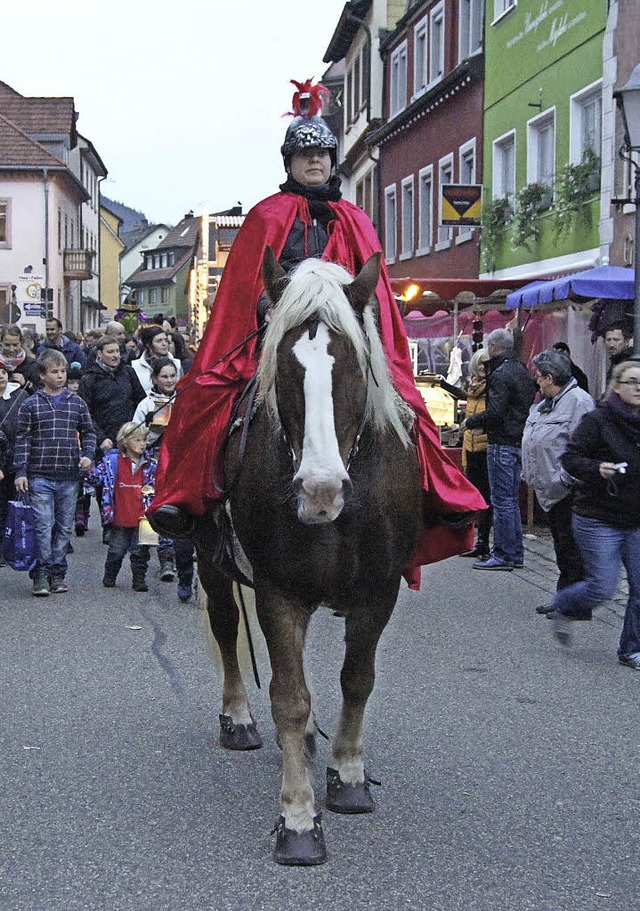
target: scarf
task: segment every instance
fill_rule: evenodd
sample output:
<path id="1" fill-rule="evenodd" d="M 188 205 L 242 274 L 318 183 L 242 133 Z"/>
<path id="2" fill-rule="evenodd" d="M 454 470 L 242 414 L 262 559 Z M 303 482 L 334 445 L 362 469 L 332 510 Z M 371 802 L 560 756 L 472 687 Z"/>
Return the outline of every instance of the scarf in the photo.
<path id="1" fill-rule="evenodd" d="M 606 400 L 606 404 L 612 413 L 614 417 L 623 430 L 626 436 L 632 440 L 635 444 L 640 444 L 640 410 L 623 401 L 615 391 L 612 391 Z"/>
<path id="2" fill-rule="evenodd" d="M 95 365 L 101 370 L 108 375 L 113 375 L 118 367 L 111 367 L 107 366 L 104 362 L 96 358 Z"/>
<path id="3" fill-rule="evenodd" d="M 14 357 L 10 357 L 4 354 L 0 354 L 0 364 L 4 365 L 8 373 L 15 372 L 25 360 L 27 356 L 25 351 L 22 347 L 19 353 Z"/>
<path id="4" fill-rule="evenodd" d="M 332 175 L 328 182 L 319 187 L 308 187 L 298 182 L 288 175 L 287 179 L 279 188 L 282 192 L 295 194 L 306 198 L 312 204 L 315 202 L 324 203 L 331 201 L 337 202 L 343 197 L 340 188 L 341 182 L 337 175 Z"/>

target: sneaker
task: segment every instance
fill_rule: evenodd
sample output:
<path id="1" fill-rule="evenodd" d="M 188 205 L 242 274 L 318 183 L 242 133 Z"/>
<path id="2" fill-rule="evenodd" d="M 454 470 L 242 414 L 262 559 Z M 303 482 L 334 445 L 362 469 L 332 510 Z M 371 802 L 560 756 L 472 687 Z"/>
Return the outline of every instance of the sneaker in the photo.
<path id="1" fill-rule="evenodd" d="M 472 549 L 458 555 L 461 557 L 466 558 L 472 558 L 486 560 L 490 556 L 490 552 L 486 549 L 481 546 L 477 545 Z"/>
<path id="2" fill-rule="evenodd" d="M 177 589 L 179 600 L 183 603 L 187 603 L 191 600 L 192 594 L 192 583 L 185 584 L 179 583 Z"/>
<path id="3" fill-rule="evenodd" d="M 69 591 L 68 586 L 65 584 L 64 577 L 53 577 L 51 581 L 50 588 L 50 593 L 65 593 Z"/>
<path id="4" fill-rule="evenodd" d="M 513 568 L 512 564 L 501 560 L 494 555 L 491 555 L 487 560 L 478 560 L 472 564 L 472 568 L 482 570 L 511 572 Z"/>
<path id="5" fill-rule="evenodd" d="M 49 596 L 50 588 L 49 580 L 45 572 L 37 572 L 34 577 L 32 594 L 35 596 L 42 597 Z"/>
<path id="6" fill-rule="evenodd" d="M 516 562 L 510 562 L 510 566 L 514 569 L 523 569 L 524 567 L 524 563 L 523 561 L 520 561 Z"/>
<path id="7" fill-rule="evenodd" d="M 132 585 L 132 589 L 137 592 L 146 592 L 149 590 L 145 580 L 143 579 L 135 579 Z"/>
<path id="8" fill-rule="evenodd" d="M 570 629 L 573 618 L 565 614 L 555 610 L 552 618 L 553 626 L 553 634 L 556 640 L 564 647 L 570 647 L 572 643 L 572 639 Z"/>
<path id="9" fill-rule="evenodd" d="M 638 652 L 629 655 L 623 656 L 619 656 L 619 662 L 635 670 L 640 671 L 640 653 Z"/>
<path id="10" fill-rule="evenodd" d="M 105 573 L 102 582 L 103 587 L 110 588 L 115 587 L 116 582 L 116 578 L 113 576 Z"/>
<path id="11" fill-rule="evenodd" d="M 535 613 L 543 615 L 547 615 L 548 619 L 552 619 L 548 615 L 554 613 L 554 609 L 553 604 L 549 605 L 540 605 L 535 608 Z"/>
<path id="12" fill-rule="evenodd" d="M 77 537 L 83 537 L 86 531 L 86 526 L 82 523 L 75 523 L 75 533 Z"/>
<path id="13" fill-rule="evenodd" d="M 579 613 L 567 615 L 571 621 L 588 622 L 593 621 L 593 613 L 591 608 L 581 609 Z M 546 613 L 547 620 L 553 620 L 557 612 L 553 609 Z"/>

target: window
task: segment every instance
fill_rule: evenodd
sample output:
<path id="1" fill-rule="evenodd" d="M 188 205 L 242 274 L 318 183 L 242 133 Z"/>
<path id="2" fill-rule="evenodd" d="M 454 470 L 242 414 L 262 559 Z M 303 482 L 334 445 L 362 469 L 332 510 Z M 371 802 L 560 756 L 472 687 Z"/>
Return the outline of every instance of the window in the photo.
<path id="1" fill-rule="evenodd" d="M 363 44 L 358 50 L 350 62 L 345 77 L 346 94 L 344 107 L 345 111 L 345 129 L 356 121 L 368 98 L 368 84 L 369 60 L 368 47 Z"/>
<path id="2" fill-rule="evenodd" d="M 484 0 L 459 0 L 459 60 L 462 61 L 482 49 L 484 10 Z"/>
<path id="3" fill-rule="evenodd" d="M 407 97 L 407 44 L 405 41 L 400 47 L 393 52 L 391 59 L 391 89 L 390 94 L 391 116 L 392 118 L 405 108 Z"/>
<path id="4" fill-rule="evenodd" d="M 153 287 L 149 289 L 149 304 L 157 304 L 159 300 L 158 288 Z"/>
<path id="5" fill-rule="evenodd" d="M 418 226 L 418 255 L 422 255 L 430 252 L 432 243 L 433 221 L 433 166 L 429 166 L 419 171 Z"/>
<path id="6" fill-rule="evenodd" d="M 57 213 L 57 240 L 58 252 L 61 252 L 63 250 L 62 241 L 62 213 L 60 208 L 58 208 Z"/>
<path id="7" fill-rule="evenodd" d="M 515 130 L 500 137 L 493 142 L 492 193 L 494 199 L 506 197 L 514 198 L 515 194 Z"/>
<path id="8" fill-rule="evenodd" d="M 163 286 L 160 290 L 160 302 L 165 305 L 168 301 L 168 290 L 166 286 Z"/>
<path id="9" fill-rule="evenodd" d="M 412 175 L 402 181 L 401 209 L 401 251 L 400 260 L 412 257 L 414 252 L 414 179 Z"/>
<path id="10" fill-rule="evenodd" d="M 440 192 L 439 207 L 439 223 L 442 219 L 442 185 L 453 183 L 453 154 L 439 160 L 439 188 Z M 453 229 L 446 226 L 439 226 L 438 231 L 438 240 L 436 246 L 436 250 L 445 249 L 450 246 L 453 233 Z"/>
<path id="11" fill-rule="evenodd" d="M 590 150 L 597 156 L 601 158 L 602 144 L 602 89 L 601 82 L 597 82 L 571 97 L 570 116 L 570 152 L 571 162 L 576 164 L 581 162 L 586 152 Z"/>
<path id="12" fill-rule="evenodd" d="M 11 201 L 5 198 L 0 200 L 0 249 L 11 249 L 11 224 L 10 220 L 11 206 Z"/>
<path id="13" fill-rule="evenodd" d="M 475 138 L 460 147 L 459 152 L 459 183 L 463 185 L 471 185 L 476 183 L 476 142 Z M 459 243 L 469 240 L 473 237 L 473 228 L 468 226 L 462 226 L 459 230 L 456 242 Z"/>
<path id="14" fill-rule="evenodd" d="M 395 186 L 390 186 L 385 189 L 385 246 L 386 262 L 391 263 L 395 262 L 397 254 L 396 230 L 397 222 L 397 211 L 396 190 Z"/>
<path id="15" fill-rule="evenodd" d="M 425 18 L 415 26 L 414 33 L 414 97 L 417 97 L 424 92 L 429 81 L 428 74 L 428 20 Z"/>
<path id="16" fill-rule="evenodd" d="M 430 11 L 430 43 L 429 66 L 429 81 L 431 85 L 443 78 L 444 72 L 445 19 L 444 18 L 444 4 L 440 3 Z"/>
<path id="17" fill-rule="evenodd" d="M 356 185 L 356 205 L 363 209 L 375 224 L 375 208 L 374 185 L 374 171 L 372 168 Z"/>
<path id="18" fill-rule="evenodd" d="M 64 249 L 69 249 L 68 236 L 68 217 L 66 213 L 64 215 Z"/>
<path id="19" fill-rule="evenodd" d="M 145 296 L 144 291 L 143 289 L 139 289 L 136 296 L 137 302 L 141 305 L 145 303 Z"/>
<path id="20" fill-rule="evenodd" d="M 494 21 L 497 20 L 517 6 L 517 0 L 493 0 L 494 4 Z"/>
<path id="21" fill-rule="evenodd" d="M 555 109 L 551 110 L 528 122 L 528 142 L 527 175 L 528 183 L 539 183 L 549 186 L 553 185 L 555 174 Z"/>

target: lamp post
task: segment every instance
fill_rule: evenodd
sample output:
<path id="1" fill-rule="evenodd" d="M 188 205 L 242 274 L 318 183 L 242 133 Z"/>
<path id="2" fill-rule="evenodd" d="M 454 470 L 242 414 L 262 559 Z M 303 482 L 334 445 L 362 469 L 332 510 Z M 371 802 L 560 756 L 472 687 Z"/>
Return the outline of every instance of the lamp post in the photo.
<path id="1" fill-rule="evenodd" d="M 635 205 L 634 269 L 635 288 L 634 313 L 634 359 L 640 359 L 640 190 L 640 161 L 638 157 L 640 150 L 640 64 L 635 67 L 626 85 L 612 93 L 622 118 L 624 135 L 623 145 L 618 154 L 632 165 L 634 176 L 634 197 L 632 201 Z"/>

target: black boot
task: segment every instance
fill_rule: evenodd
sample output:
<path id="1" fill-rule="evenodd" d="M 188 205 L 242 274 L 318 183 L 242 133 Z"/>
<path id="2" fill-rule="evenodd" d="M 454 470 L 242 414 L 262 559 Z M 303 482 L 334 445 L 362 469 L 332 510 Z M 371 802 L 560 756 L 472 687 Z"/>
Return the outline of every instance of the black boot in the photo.
<path id="1" fill-rule="evenodd" d="M 146 581 L 146 570 L 133 570 L 133 578 L 132 589 L 137 592 L 146 592 L 149 590 Z"/>
<path id="2" fill-rule="evenodd" d="M 115 587 L 117 576 L 123 560 L 117 560 L 107 557 L 102 584 L 105 587 L 110 588 Z"/>
<path id="3" fill-rule="evenodd" d="M 170 538 L 181 537 L 189 534 L 193 526 L 193 517 L 184 510 L 173 505 L 165 505 L 150 513 L 147 516 L 152 527 L 159 535 Z"/>

